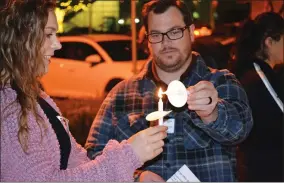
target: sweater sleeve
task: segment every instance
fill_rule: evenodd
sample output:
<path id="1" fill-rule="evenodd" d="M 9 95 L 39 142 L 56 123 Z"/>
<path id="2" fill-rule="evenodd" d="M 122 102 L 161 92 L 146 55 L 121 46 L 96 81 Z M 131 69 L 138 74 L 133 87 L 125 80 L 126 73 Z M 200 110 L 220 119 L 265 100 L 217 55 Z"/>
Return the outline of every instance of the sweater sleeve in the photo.
<path id="1" fill-rule="evenodd" d="M 102 154 L 92 161 L 87 157 L 87 153 L 85 149 L 79 144 L 78 144 L 70 133 L 71 143 L 71 151 L 68 165 L 68 169 L 70 170 L 82 167 L 83 169 L 90 162 L 94 163 L 98 170 L 98 178 L 95 179 L 95 181 L 133 181 L 133 176 L 134 170 L 138 168 L 142 165 L 140 161 L 133 151 L 130 145 L 125 140 L 120 143 L 114 140 L 110 140 L 107 145 L 104 149 Z M 94 173 L 95 172 L 91 172 L 93 175 L 88 176 L 94 176 Z"/>
<path id="2" fill-rule="evenodd" d="M 139 160 L 133 152 L 133 151 L 129 144 L 125 140 L 120 144 L 116 141 L 110 140 L 109 143 L 108 148 L 105 149 L 103 154 L 94 161 L 101 161 L 100 159 L 109 159 L 107 160 L 103 160 L 107 162 L 106 163 L 102 163 L 102 168 L 108 162 L 112 171 L 107 171 L 106 173 L 110 172 L 110 175 L 106 174 L 104 175 L 107 177 L 103 178 L 102 175 L 105 174 L 99 175 L 99 180 L 104 181 L 129 181 L 133 180 L 133 175 L 129 174 L 129 172 L 132 172 L 133 167 L 136 168 L 142 165 Z M 87 152 L 80 144 L 76 143 L 76 141 L 70 132 L 69 133 L 71 144 L 71 150 L 69 159 L 68 164 L 68 169 L 74 169 L 77 167 L 83 166 L 91 160 L 87 156 Z M 45 94 L 48 102 L 60 113 L 61 113 L 59 109 L 53 101 L 49 96 Z M 122 158 L 120 162 L 116 160 Z M 132 164 L 130 163 L 127 164 L 127 161 L 132 162 Z M 112 153 L 117 153 L 116 155 L 112 155 Z M 123 147 L 117 147 L 121 145 Z M 109 148 L 111 150 L 105 150 Z M 103 157 L 107 155 L 107 158 Z"/>
<path id="3" fill-rule="evenodd" d="M 110 140 L 107 145 L 103 151 L 102 155 L 98 156 L 95 160 L 86 160 L 86 151 L 78 144 L 71 143 L 77 147 L 72 146 L 73 156 L 71 156 L 73 161 L 79 162 L 83 159 L 81 164 L 73 168 L 68 168 L 67 170 L 61 171 L 59 170 L 55 171 L 50 181 L 87 181 L 112 182 L 116 181 L 123 182 L 128 182 L 133 181 L 133 174 L 136 168 L 140 167 L 142 165 L 137 157 L 134 153 L 130 145 L 125 140 L 119 144 L 116 140 Z M 74 156 L 78 155 L 78 157 Z"/>
<path id="4" fill-rule="evenodd" d="M 113 140 L 109 141 L 102 154 L 94 160 L 88 160 L 86 157 L 86 151 L 82 148 L 72 139 L 72 153 L 70 165 L 66 170 L 59 170 L 59 162 L 55 164 L 56 158 L 56 153 L 61 153 L 57 150 L 52 148 L 48 149 L 45 143 L 39 143 L 41 140 L 35 142 L 29 141 L 29 149 L 27 154 L 24 153 L 18 142 L 14 143 L 18 134 L 12 134 L 7 131 L 1 135 L 3 135 L 1 139 L 2 140 L 7 143 L 0 144 L 7 146 L 1 148 L 9 148 L 11 152 L 12 156 L 8 155 L 1 155 L 1 159 L 7 157 L 11 157 L 10 165 L 4 164 L 8 167 L 1 167 L 1 174 L 6 171 L 9 176 L 1 175 L 1 180 L 5 181 L 52 181 L 77 181 L 110 182 L 119 181 L 128 182 L 133 181 L 133 172 L 142 165 L 129 144 L 125 141 L 119 143 Z M 11 170 L 7 170 L 12 166 L 17 168 Z M 72 166 L 72 162 L 76 162 L 77 166 Z M 50 141 L 49 137 L 46 138 Z M 10 171 L 16 171 L 14 172 L 9 172 Z"/>

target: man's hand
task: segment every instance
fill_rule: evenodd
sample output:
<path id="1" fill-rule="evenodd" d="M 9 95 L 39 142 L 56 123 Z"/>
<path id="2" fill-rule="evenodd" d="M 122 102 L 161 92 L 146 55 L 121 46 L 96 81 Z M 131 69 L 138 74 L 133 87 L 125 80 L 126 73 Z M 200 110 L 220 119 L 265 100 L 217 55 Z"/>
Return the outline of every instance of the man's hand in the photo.
<path id="1" fill-rule="evenodd" d="M 207 81 L 201 81 L 196 84 L 196 85 L 188 87 L 189 94 L 187 102 L 188 105 L 188 109 L 193 110 L 197 113 L 198 116 L 202 119 L 204 123 L 208 123 L 213 122 L 217 119 L 218 115 L 218 110 L 216 106 L 218 102 L 218 93 L 214 86 L 211 82 Z"/>
<path id="2" fill-rule="evenodd" d="M 138 180 L 140 182 L 165 182 L 165 180 L 163 178 L 156 174 L 150 171 L 145 171 L 143 172 L 142 172 Z"/>

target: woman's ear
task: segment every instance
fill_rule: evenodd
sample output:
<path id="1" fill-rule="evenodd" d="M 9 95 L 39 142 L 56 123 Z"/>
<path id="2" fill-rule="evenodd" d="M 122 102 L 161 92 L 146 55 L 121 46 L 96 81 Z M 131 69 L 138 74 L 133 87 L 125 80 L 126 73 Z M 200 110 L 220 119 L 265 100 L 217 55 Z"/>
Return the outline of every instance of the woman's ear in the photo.
<path id="1" fill-rule="evenodd" d="M 273 43 L 273 39 L 271 37 L 267 37 L 264 42 L 266 47 L 268 48 L 268 49 L 272 47 Z"/>

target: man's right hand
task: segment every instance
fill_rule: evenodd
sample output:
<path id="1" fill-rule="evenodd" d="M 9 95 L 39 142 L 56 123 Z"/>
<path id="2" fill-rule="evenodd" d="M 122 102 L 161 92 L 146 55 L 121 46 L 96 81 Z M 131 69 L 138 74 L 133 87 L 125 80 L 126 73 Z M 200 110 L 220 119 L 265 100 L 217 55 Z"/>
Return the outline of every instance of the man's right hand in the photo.
<path id="1" fill-rule="evenodd" d="M 166 133 L 167 127 L 165 126 L 154 126 L 156 127 L 151 127 L 139 132 L 128 139 L 129 144 L 131 145 L 134 151 L 139 158 L 142 163 L 146 163 L 145 162 L 154 158 L 158 155 L 163 151 L 164 142 L 163 140 L 167 135 L 167 131 Z"/>

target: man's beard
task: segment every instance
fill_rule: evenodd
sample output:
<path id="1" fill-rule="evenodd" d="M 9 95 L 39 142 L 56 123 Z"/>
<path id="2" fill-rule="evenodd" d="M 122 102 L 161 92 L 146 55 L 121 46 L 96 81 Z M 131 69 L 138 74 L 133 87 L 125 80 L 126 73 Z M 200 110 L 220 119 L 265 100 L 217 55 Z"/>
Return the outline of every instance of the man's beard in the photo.
<path id="1" fill-rule="evenodd" d="M 179 50 L 178 50 L 174 48 L 169 48 L 168 50 L 173 50 L 178 51 L 178 57 L 171 62 L 168 62 L 164 60 L 167 58 L 162 59 L 162 58 L 156 55 L 153 55 L 154 60 L 156 65 L 162 70 L 166 72 L 171 73 L 175 72 L 181 69 L 187 61 L 191 54 L 191 50 L 190 49 L 183 60 L 182 55 Z M 165 49 L 161 51 L 161 54 L 166 51 L 166 49 Z"/>

